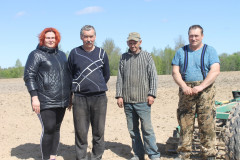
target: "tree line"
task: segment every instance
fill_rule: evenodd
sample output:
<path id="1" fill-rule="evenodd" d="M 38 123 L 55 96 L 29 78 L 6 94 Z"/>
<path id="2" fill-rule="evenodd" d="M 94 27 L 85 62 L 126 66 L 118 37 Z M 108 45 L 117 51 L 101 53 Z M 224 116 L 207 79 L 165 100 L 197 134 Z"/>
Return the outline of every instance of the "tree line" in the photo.
<path id="1" fill-rule="evenodd" d="M 22 65 L 21 61 L 18 59 L 17 59 L 14 67 L 5 68 L 1 68 L 0 66 L 0 78 L 19 78 L 23 76 L 24 71 L 24 67 Z"/>
<path id="2" fill-rule="evenodd" d="M 183 40 L 182 36 L 179 36 L 177 40 L 175 40 L 175 47 L 173 48 L 169 47 L 171 46 L 167 46 L 163 49 L 159 49 L 153 48 L 154 49 L 150 52 L 152 56 L 155 63 L 156 68 L 158 75 L 164 75 L 171 74 L 172 68 L 171 63 L 174 56 L 177 50 L 185 45 L 185 41 Z M 119 47 L 116 46 L 113 40 L 114 39 L 107 39 L 103 42 L 102 47 L 106 52 L 108 55 L 110 68 L 110 72 L 111 76 L 116 76 L 118 72 L 118 64 L 122 53 Z M 219 57 L 221 64 L 221 71 L 240 71 L 240 52 L 238 52 L 231 54 L 223 53 L 219 55 Z M 1 68 L 1 65 L 0 68 L 0 78 L 18 78 L 23 77 L 24 69 L 24 67 L 19 59 L 17 59 L 14 67 L 5 68 Z M 69 51 L 68 51 L 66 53 L 65 51 L 67 57 L 69 55 Z"/>

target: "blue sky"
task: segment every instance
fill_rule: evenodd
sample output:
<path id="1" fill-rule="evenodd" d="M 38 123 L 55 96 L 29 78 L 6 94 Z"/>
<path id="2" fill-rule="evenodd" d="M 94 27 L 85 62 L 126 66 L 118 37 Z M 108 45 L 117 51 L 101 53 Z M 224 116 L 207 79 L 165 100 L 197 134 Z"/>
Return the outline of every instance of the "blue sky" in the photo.
<path id="1" fill-rule="evenodd" d="M 129 32 L 135 31 L 140 33 L 143 41 L 142 46 L 143 49 L 151 52 L 154 46 L 157 49 L 163 49 L 167 46 L 174 48 L 175 42 L 181 35 L 188 44 L 187 29 L 194 24 L 200 24 L 204 29 L 204 43 L 211 45 L 217 50 L 218 54 L 225 53 L 231 54 L 240 51 L 240 0 L 202 0 L 198 1 L 188 0 L 98 0 L 27 0 L 0 0 L 0 55 L 1 53 L 0 64 L 1 68 L 5 68 L 13 66 L 18 58 L 24 66 L 29 53 L 36 48 L 38 41 L 37 35 L 46 27 L 55 27 L 60 31 L 62 38 L 60 45 L 64 51 L 71 51 L 71 49 L 82 44 L 79 34 L 81 27 L 87 24 L 93 25 L 96 29 L 97 37 L 96 41 L 97 45 L 101 47 L 104 41 L 108 38 L 113 39 L 116 46 L 120 48 L 122 53 L 127 49 L 126 40 Z"/>

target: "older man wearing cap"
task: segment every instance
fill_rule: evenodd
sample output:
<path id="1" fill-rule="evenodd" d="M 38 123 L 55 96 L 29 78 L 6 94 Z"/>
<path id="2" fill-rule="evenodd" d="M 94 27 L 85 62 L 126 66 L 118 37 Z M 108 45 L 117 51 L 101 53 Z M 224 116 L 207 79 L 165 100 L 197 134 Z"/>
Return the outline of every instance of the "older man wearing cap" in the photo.
<path id="1" fill-rule="evenodd" d="M 160 160 L 160 153 L 158 152 L 158 148 L 156 144 L 156 140 L 155 136 L 151 122 L 151 105 L 153 104 L 156 97 L 157 85 L 157 75 L 155 65 L 153 60 L 150 54 L 145 51 L 142 51 L 140 46 L 142 41 L 138 32 L 133 32 L 128 35 L 127 44 L 129 48 L 128 52 L 122 54 L 119 64 L 119 68 L 116 86 L 116 95 L 117 103 L 120 108 L 124 108 L 127 120 L 127 124 L 130 135 L 132 139 L 132 145 L 134 156 L 129 160 L 144 160 L 145 152 L 151 160 Z M 142 138 L 141 139 L 139 128 L 139 119 L 141 123 Z"/>

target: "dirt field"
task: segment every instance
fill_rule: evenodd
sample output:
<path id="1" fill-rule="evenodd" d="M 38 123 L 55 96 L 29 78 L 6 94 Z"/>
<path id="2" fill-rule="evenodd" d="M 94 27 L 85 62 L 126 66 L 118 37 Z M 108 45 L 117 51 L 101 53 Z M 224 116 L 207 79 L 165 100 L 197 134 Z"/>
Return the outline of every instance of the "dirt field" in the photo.
<path id="1" fill-rule="evenodd" d="M 41 159 L 39 144 L 41 131 L 41 126 L 36 114 L 31 111 L 30 98 L 22 79 L 0 79 L 0 160 L 15 160 L 20 159 L 37 160 Z M 152 108 L 152 121 L 154 128 L 158 146 L 163 160 L 167 160 L 174 159 L 174 156 L 167 156 L 164 150 L 167 139 L 171 136 L 173 131 L 177 125 L 176 114 L 178 99 L 178 88 L 170 75 L 159 76 L 158 95 Z M 108 84 L 109 90 L 107 93 L 108 99 L 108 106 L 105 136 L 106 146 L 105 151 L 103 156 L 103 160 L 120 160 L 129 159 L 132 155 L 130 137 L 127 130 L 125 115 L 123 109 L 118 108 L 114 99 L 115 93 L 115 87 L 116 77 L 111 77 Z M 61 128 L 61 143 L 59 149 L 57 160 L 75 160 L 74 141 L 74 132 L 72 112 L 67 111 Z M 220 101 L 232 99 L 232 90 L 236 90 L 240 89 L 240 72 L 222 72 L 216 82 L 217 94 L 215 99 Z M 91 149 L 91 134 L 89 134 L 89 152 Z"/>

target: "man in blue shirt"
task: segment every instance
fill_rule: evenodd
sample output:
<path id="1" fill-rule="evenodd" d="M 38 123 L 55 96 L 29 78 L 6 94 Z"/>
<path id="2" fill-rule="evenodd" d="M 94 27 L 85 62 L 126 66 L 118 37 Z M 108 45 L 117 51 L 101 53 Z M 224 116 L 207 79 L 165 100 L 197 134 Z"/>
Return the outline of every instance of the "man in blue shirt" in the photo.
<path id="1" fill-rule="evenodd" d="M 189 28 L 188 32 L 189 40 L 189 45 L 187 45 L 177 51 L 172 61 L 172 74 L 173 78 L 179 87 L 179 102 L 177 112 L 177 116 L 179 124 L 181 128 L 180 139 L 180 146 L 178 147 L 178 151 L 180 154 L 181 159 L 190 159 L 190 154 L 192 150 L 192 137 L 194 128 L 195 116 L 196 112 L 198 116 L 198 124 L 200 131 L 200 138 L 202 154 L 204 159 L 210 160 L 215 159 L 216 154 L 215 145 L 216 134 L 215 133 L 215 123 L 213 123 L 215 119 L 215 99 L 215 89 L 214 82 L 219 74 L 220 72 L 220 62 L 217 54 L 214 48 L 210 46 L 202 44 L 203 36 L 203 28 L 199 25 L 194 25 Z"/>

